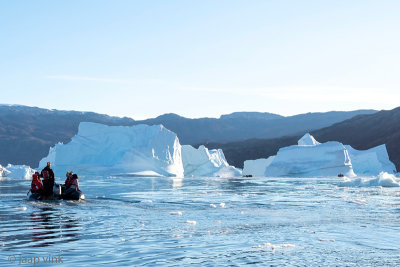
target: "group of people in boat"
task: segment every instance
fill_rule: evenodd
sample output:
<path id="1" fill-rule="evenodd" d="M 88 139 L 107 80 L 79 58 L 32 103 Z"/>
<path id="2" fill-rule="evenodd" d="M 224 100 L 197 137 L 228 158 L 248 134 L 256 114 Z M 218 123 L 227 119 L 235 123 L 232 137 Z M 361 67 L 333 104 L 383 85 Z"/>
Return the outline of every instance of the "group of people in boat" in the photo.
<path id="1" fill-rule="evenodd" d="M 40 172 L 42 173 L 36 172 L 32 175 L 31 192 L 36 194 L 40 194 L 44 198 L 53 196 L 53 189 L 55 182 L 55 178 L 53 170 L 51 168 L 51 162 L 47 162 L 47 166 Z M 80 191 L 79 184 L 79 180 L 78 175 L 72 172 L 67 171 L 66 175 L 66 179 L 64 185 L 61 185 L 62 194 L 67 195 L 72 193 L 76 191 Z"/>

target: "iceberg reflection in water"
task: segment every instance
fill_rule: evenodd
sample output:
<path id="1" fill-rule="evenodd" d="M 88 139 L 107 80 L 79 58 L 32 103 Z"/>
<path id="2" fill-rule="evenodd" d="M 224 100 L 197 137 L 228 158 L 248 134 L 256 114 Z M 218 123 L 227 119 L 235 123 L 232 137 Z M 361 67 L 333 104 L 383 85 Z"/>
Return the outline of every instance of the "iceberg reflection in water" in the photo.
<path id="1" fill-rule="evenodd" d="M 400 187 L 365 186 L 346 186 L 338 177 L 326 178 L 192 178 L 138 177 L 132 176 L 107 177 L 81 176 L 81 186 L 88 198 L 84 201 L 51 201 L 43 202 L 25 201 L 25 195 L 30 183 L 24 180 L 0 180 L 0 266 L 7 266 L 7 256 L 12 255 L 45 256 L 50 255 L 62 255 L 64 266 L 91 266 L 95 264 L 106 264 L 110 266 L 133 265 L 220 265 L 241 264 L 276 265 L 396 265 L 400 260 L 400 224 Z"/>

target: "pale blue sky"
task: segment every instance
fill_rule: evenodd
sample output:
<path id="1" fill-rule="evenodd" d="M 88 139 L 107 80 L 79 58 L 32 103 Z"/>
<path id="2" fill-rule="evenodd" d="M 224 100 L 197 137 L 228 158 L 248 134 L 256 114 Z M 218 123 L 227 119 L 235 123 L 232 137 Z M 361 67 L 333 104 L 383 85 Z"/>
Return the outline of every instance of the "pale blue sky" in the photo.
<path id="1" fill-rule="evenodd" d="M 270 112 L 288 115 L 312 111 L 345 110 L 365 108 L 390 109 L 400 105 L 400 1 L 352 1 L 270 1 L 266 0 L 226 1 L 119 1 L 70 1 L 4 1 L 0 2 L 0 103 L 26 105 L 61 109 L 91 111 L 140 119 L 171 112 L 190 117 L 214 117 L 235 111 L 251 111 Z"/>

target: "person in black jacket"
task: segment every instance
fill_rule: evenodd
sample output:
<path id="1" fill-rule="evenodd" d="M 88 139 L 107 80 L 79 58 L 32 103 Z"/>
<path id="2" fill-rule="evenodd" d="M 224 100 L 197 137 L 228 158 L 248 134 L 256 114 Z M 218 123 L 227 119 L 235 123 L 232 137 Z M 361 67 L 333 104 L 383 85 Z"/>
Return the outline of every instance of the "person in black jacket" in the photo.
<path id="1" fill-rule="evenodd" d="M 47 166 L 41 171 L 41 175 L 40 175 L 43 179 L 43 188 L 42 195 L 45 196 L 53 196 L 54 178 L 54 173 L 52 169 L 51 168 L 51 162 L 47 162 Z"/>

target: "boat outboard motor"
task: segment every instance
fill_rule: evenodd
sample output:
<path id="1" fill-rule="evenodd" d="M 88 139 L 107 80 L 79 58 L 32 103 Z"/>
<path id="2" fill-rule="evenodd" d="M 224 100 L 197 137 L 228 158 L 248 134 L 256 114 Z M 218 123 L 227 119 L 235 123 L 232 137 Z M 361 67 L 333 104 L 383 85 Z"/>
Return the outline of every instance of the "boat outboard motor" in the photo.
<path id="1" fill-rule="evenodd" d="M 61 187 L 62 186 L 58 184 L 54 184 L 53 190 L 53 194 L 55 198 L 60 199 L 61 197 L 62 192 Z"/>

